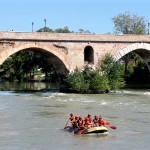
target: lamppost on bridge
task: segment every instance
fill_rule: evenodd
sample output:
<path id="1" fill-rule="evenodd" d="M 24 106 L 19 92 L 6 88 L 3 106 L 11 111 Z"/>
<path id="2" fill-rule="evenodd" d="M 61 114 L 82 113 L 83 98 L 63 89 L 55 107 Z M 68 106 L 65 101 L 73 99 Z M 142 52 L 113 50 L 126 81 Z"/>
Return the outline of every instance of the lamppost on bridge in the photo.
<path id="1" fill-rule="evenodd" d="M 44 32 L 46 32 L 46 21 L 47 21 L 45 17 L 44 21 L 45 23 Z"/>
<path id="2" fill-rule="evenodd" d="M 150 23 L 148 21 L 148 36 L 149 34 L 149 29 Z"/>
<path id="3" fill-rule="evenodd" d="M 34 21 L 33 23 L 32 21 L 32 33 L 33 31 Z"/>

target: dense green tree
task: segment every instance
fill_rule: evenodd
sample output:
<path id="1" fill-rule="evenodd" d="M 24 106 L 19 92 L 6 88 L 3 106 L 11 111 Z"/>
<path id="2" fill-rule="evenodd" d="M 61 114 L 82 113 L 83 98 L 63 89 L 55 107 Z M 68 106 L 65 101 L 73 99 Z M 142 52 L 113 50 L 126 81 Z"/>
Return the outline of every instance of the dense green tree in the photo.
<path id="1" fill-rule="evenodd" d="M 5 76 L 5 78 L 7 73 L 7 78 L 13 81 L 13 80 L 17 80 L 20 81 L 24 79 L 34 79 L 35 72 L 38 68 L 42 68 L 42 70 L 46 75 L 47 78 L 48 74 L 48 73 L 54 71 L 50 68 L 52 68 L 51 64 L 49 64 L 46 58 L 46 57 L 39 52 L 33 49 L 28 50 L 24 49 L 26 50 L 22 50 L 14 54 L 5 61 L 1 67 L 1 76 Z"/>
<path id="2" fill-rule="evenodd" d="M 121 60 L 123 61 L 125 65 L 125 70 L 124 68 L 125 71 L 123 72 L 127 73 L 128 65 L 129 62 L 137 57 L 137 54 L 135 52 L 131 52 L 127 54 L 122 57 Z"/>
<path id="3" fill-rule="evenodd" d="M 130 73 L 128 76 L 126 75 L 125 79 L 127 83 L 132 83 L 137 84 L 141 83 L 139 84 L 144 84 L 142 83 L 146 84 L 150 82 L 150 77 L 149 79 L 150 74 L 147 66 L 144 62 L 140 61 L 142 62 L 138 62 L 137 65 L 132 67 L 133 72 L 132 70 L 132 72 L 130 71 L 131 69 L 127 70 L 131 72 Z"/>
<path id="4" fill-rule="evenodd" d="M 120 83 L 124 81 L 122 77 L 123 77 L 124 73 L 121 65 L 115 61 L 113 57 L 109 54 L 107 54 L 105 58 L 99 67 L 95 70 L 91 69 L 87 64 L 82 71 L 80 71 L 77 69 L 72 73 L 67 76 L 66 82 L 69 87 L 70 88 L 74 90 L 92 90 L 93 92 L 98 91 L 103 91 L 114 90 L 118 89 L 121 85 L 122 84 Z"/>
<path id="5" fill-rule="evenodd" d="M 106 54 L 105 58 L 102 62 L 100 68 L 101 66 L 101 70 L 104 76 L 106 76 L 108 78 L 109 82 L 110 89 L 114 90 L 118 89 L 121 85 L 121 84 L 124 80 L 123 79 L 124 72 L 123 70 L 123 66 L 119 63 L 115 61 L 113 57 L 109 54 Z"/>
<path id="6" fill-rule="evenodd" d="M 0 73 L 0 77 L 5 80 L 10 80 L 11 82 L 14 78 L 14 69 L 12 67 L 13 63 L 11 58 L 10 57 L 6 60 L 8 61 L 6 61 L 0 66 L 1 70 Z"/>
<path id="7" fill-rule="evenodd" d="M 67 26 L 63 28 L 58 28 L 54 30 L 54 32 L 59 33 L 71 33 L 71 32 Z M 72 30 L 72 32 L 73 32 L 73 31 Z"/>
<path id="8" fill-rule="evenodd" d="M 42 27 L 44 28 L 40 28 L 40 29 L 36 31 L 39 32 L 48 32 L 53 33 L 54 32 L 53 29 L 51 29 L 47 27 Z"/>
<path id="9" fill-rule="evenodd" d="M 89 89 L 89 84 L 85 82 L 87 81 L 84 80 L 84 76 L 83 73 L 76 68 L 74 71 L 75 72 L 70 73 L 67 77 L 66 80 L 65 80 L 69 88 L 73 90 L 80 90 L 80 91 Z"/>
<path id="10" fill-rule="evenodd" d="M 79 32 L 77 33 L 87 34 L 91 34 L 91 32 L 89 30 L 79 29 Z"/>
<path id="11" fill-rule="evenodd" d="M 16 80 L 21 81 L 23 78 L 23 74 L 22 65 L 23 67 L 21 56 L 20 58 L 17 52 L 15 55 L 13 55 L 6 60 L 1 67 L 5 73 L 7 75 L 8 79 L 12 81 L 16 79 Z"/>
<path id="12" fill-rule="evenodd" d="M 112 19 L 114 23 L 114 25 L 115 33 L 130 34 L 146 34 L 146 22 L 144 17 L 138 16 L 134 14 L 130 14 L 129 12 L 124 12 L 126 13 L 121 13 L 114 17 Z"/>
<path id="13" fill-rule="evenodd" d="M 124 12 L 126 13 L 121 13 L 114 17 L 112 19 L 114 23 L 115 34 L 116 33 L 127 34 L 146 34 L 147 29 L 146 28 L 146 22 L 144 17 L 138 16 L 134 14 L 130 14 L 129 12 Z M 127 73 L 131 71 L 128 71 L 128 66 L 129 62 L 133 61 L 134 59 L 135 61 L 135 62 L 140 58 L 139 55 L 134 52 L 131 52 L 127 54 L 121 58 L 121 61 L 123 61 L 125 65 L 125 69 L 124 70 L 127 77 L 128 75 Z"/>
<path id="14" fill-rule="evenodd" d="M 90 89 L 96 91 L 101 90 L 105 90 L 103 91 L 108 90 L 110 89 L 109 85 L 109 81 L 107 77 L 100 74 L 101 73 L 97 70 L 95 71 L 94 71 L 93 75 L 90 81 Z"/>
<path id="15" fill-rule="evenodd" d="M 74 31 L 72 31 L 66 26 L 63 28 L 50 29 L 49 27 L 45 27 L 41 28 L 38 30 L 36 31 L 39 32 L 44 32 L 57 33 L 74 33 Z M 89 34 L 91 34 L 91 32 L 89 30 L 79 29 L 79 31 L 75 33 Z"/>

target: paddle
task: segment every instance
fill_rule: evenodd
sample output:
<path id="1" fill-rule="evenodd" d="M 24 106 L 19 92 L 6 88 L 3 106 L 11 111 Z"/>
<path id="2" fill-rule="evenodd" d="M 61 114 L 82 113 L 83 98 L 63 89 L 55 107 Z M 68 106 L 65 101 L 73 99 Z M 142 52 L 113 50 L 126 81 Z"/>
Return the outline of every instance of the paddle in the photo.
<path id="1" fill-rule="evenodd" d="M 64 129 L 70 128 L 70 126 L 65 126 Z"/>
<path id="2" fill-rule="evenodd" d="M 69 119 L 68 119 L 64 128 L 65 129 L 69 127 L 68 125 L 67 127 L 67 125 L 69 121 Z"/>
<path id="3" fill-rule="evenodd" d="M 116 129 L 118 127 L 114 126 L 110 126 L 110 122 L 105 122 L 105 125 L 108 126 L 112 129 Z"/>
<path id="4" fill-rule="evenodd" d="M 105 125 L 109 126 L 110 124 L 110 122 L 105 122 Z"/>
<path id="5" fill-rule="evenodd" d="M 115 130 L 117 127 L 115 126 L 109 126 L 110 128 Z"/>

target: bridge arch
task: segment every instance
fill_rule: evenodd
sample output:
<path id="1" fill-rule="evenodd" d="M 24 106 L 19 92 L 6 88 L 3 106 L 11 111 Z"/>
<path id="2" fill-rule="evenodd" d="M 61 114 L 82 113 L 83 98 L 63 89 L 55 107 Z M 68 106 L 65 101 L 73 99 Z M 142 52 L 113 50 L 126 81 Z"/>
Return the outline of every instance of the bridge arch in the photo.
<path id="1" fill-rule="evenodd" d="M 139 55 L 144 61 L 148 67 L 148 68 L 150 72 L 150 44 L 144 43 L 137 43 L 130 45 L 125 48 L 124 48 L 120 50 L 115 54 L 114 53 L 114 57 L 116 61 L 118 60 L 127 54 L 133 51 L 135 51 L 138 55 L 139 53 Z"/>
<path id="2" fill-rule="evenodd" d="M 56 67 L 60 66 L 58 67 L 61 67 L 59 71 L 59 73 L 64 73 L 68 72 L 70 66 L 69 65 L 67 61 L 67 56 L 66 56 L 67 54 L 65 53 L 60 49 L 52 45 L 48 45 L 48 47 L 46 44 L 42 43 L 37 43 L 39 44 L 35 43 L 34 44 L 32 43 L 23 43 L 21 44 L 16 44 L 12 46 L 12 45 L 6 47 L 5 50 L 3 50 L 0 54 L 0 64 L 1 64 L 10 56 L 22 50 L 26 49 L 32 50 L 30 49 L 34 50 L 38 50 L 39 51 L 49 58 L 49 59 L 53 57 L 54 59 L 52 61 L 54 62 L 54 60 L 55 59 L 57 59 L 57 63 L 58 63 Z M 55 68 L 57 69 L 59 68 Z"/>
<path id="3" fill-rule="evenodd" d="M 94 64 L 94 51 L 92 47 L 90 46 L 86 46 L 84 50 L 84 62 L 90 64 Z"/>

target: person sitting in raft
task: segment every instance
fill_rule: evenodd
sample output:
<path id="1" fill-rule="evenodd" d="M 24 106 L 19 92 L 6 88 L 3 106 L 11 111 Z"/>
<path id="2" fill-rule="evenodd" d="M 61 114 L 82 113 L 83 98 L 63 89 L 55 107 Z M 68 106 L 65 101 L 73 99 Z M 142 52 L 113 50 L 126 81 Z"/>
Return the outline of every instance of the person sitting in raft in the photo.
<path id="1" fill-rule="evenodd" d="M 71 112 L 70 114 L 70 118 L 69 119 L 71 123 L 72 123 L 72 122 L 75 118 L 75 117 Z"/>
<path id="2" fill-rule="evenodd" d="M 99 119 L 97 115 L 95 115 L 93 121 L 93 127 L 95 127 L 99 126 Z"/>
<path id="3" fill-rule="evenodd" d="M 76 116 L 75 117 L 72 121 L 72 126 L 73 128 L 77 128 L 77 123 L 79 118 L 80 117 Z"/>
<path id="4" fill-rule="evenodd" d="M 79 119 L 77 121 L 77 126 L 79 130 L 84 130 L 84 125 L 85 123 L 81 116 L 79 116 Z"/>
<path id="5" fill-rule="evenodd" d="M 87 129 L 92 127 L 92 123 L 91 123 L 89 118 L 86 117 L 85 120 L 84 124 L 84 128 Z"/>
<path id="6" fill-rule="evenodd" d="M 99 117 L 99 126 L 104 126 L 105 124 L 105 122 L 101 115 Z"/>
<path id="7" fill-rule="evenodd" d="M 72 125 L 73 128 L 75 125 L 76 120 L 74 115 L 71 113 L 70 114 L 70 118 L 69 119 Z"/>
<path id="8" fill-rule="evenodd" d="M 92 123 L 92 119 L 90 114 L 88 114 L 87 118 L 89 118 L 89 122 Z"/>

